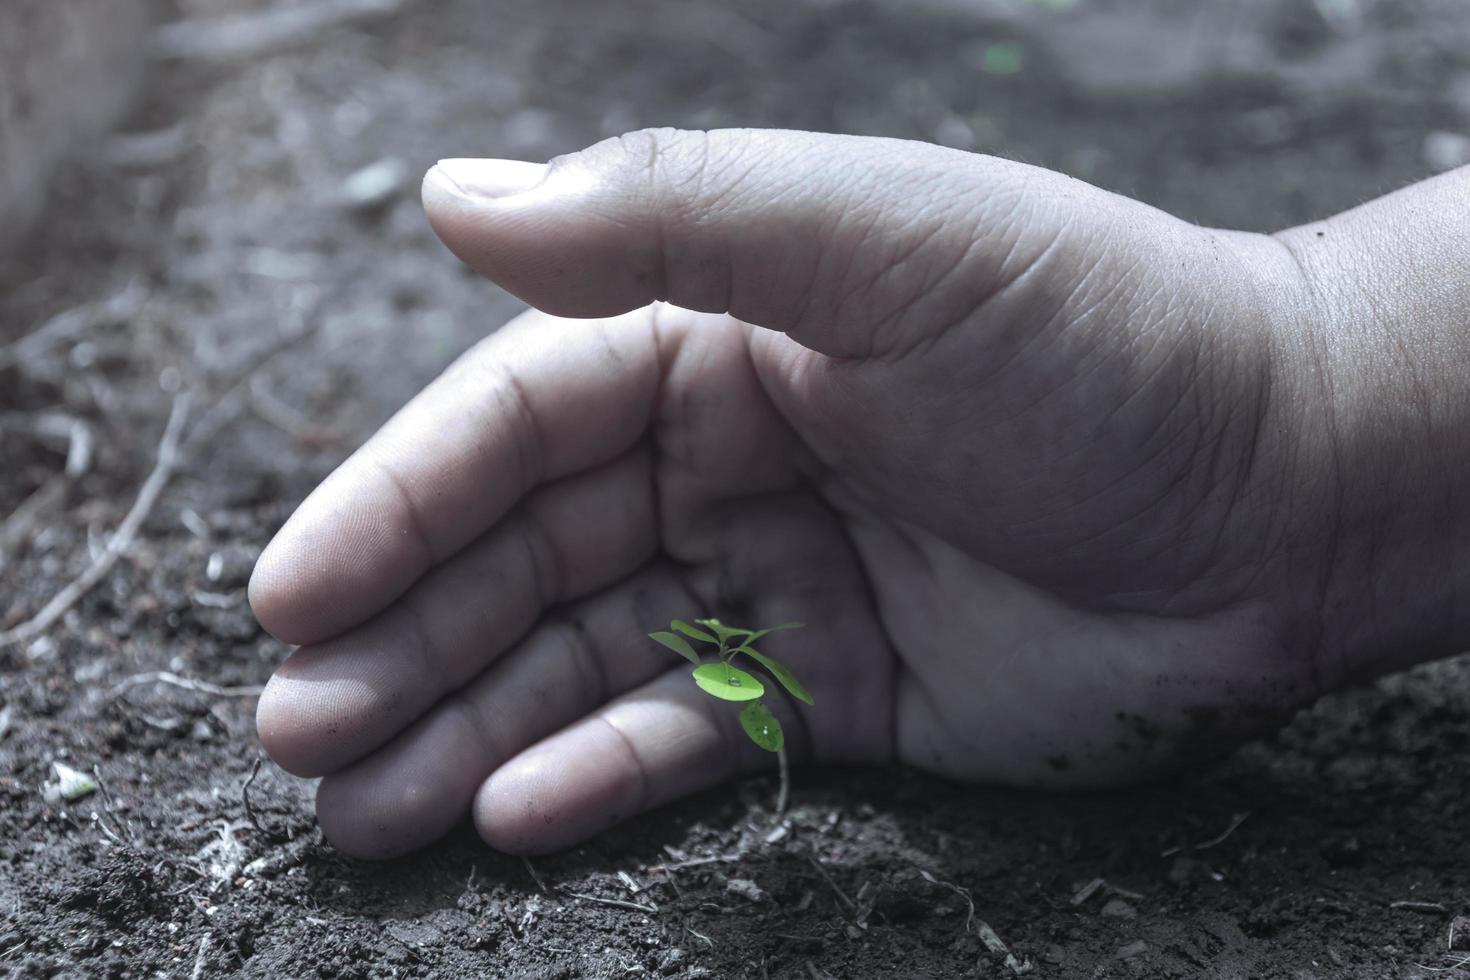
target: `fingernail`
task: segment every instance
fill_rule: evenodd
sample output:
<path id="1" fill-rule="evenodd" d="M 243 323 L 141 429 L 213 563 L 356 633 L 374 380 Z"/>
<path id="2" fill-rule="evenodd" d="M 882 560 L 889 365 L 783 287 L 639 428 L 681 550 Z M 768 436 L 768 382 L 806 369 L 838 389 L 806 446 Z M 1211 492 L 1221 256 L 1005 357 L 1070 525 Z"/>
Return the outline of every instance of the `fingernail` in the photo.
<path id="1" fill-rule="evenodd" d="M 538 185 L 544 178 L 548 170 L 548 165 L 523 161 L 492 159 L 459 158 L 440 160 L 434 169 L 450 186 L 452 190 L 464 197 L 498 199 L 528 191 Z"/>

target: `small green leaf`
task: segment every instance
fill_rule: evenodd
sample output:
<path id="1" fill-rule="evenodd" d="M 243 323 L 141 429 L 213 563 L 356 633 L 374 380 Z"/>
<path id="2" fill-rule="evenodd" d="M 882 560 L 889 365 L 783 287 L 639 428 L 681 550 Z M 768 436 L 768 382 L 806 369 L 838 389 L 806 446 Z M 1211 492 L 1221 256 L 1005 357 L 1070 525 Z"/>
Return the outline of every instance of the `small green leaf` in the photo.
<path id="1" fill-rule="evenodd" d="M 773 632 L 798 628 L 802 628 L 806 624 L 799 622 L 792 622 L 752 632 L 748 638 L 743 643 L 749 644 L 760 638 Z"/>
<path id="2" fill-rule="evenodd" d="M 671 625 L 673 629 L 692 638 L 711 643 L 717 643 L 718 641 L 715 636 L 703 630 L 701 630 L 679 619 L 674 619 Z"/>
<path id="3" fill-rule="evenodd" d="M 784 744 L 784 735 L 781 725 L 763 702 L 757 700 L 749 703 L 739 712 L 739 719 L 744 730 L 756 745 L 770 752 L 779 752 Z"/>
<path id="4" fill-rule="evenodd" d="M 654 640 L 684 657 L 697 666 L 701 664 L 699 656 L 685 639 L 673 633 L 661 631 L 647 634 Z"/>
<path id="5" fill-rule="evenodd" d="M 764 686 L 758 678 L 751 674 L 723 663 L 710 663 L 699 666 L 692 672 L 696 684 L 707 693 L 724 700 L 736 702 L 754 700 L 764 695 Z"/>
<path id="6" fill-rule="evenodd" d="M 811 696 L 790 670 L 785 665 L 771 657 L 760 652 L 747 645 L 742 645 L 734 652 L 749 655 L 763 666 L 792 696 L 809 705 L 813 705 L 814 701 Z"/>
<path id="7" fill-rule="evenodd" d="M 750 630 L 731 627 L 722 623 L 717 619 L 696 619 L 699 624 L 707 627 L 717 635 L 720 642 L 724 643 L 733 638 L 749 636 Z"/>

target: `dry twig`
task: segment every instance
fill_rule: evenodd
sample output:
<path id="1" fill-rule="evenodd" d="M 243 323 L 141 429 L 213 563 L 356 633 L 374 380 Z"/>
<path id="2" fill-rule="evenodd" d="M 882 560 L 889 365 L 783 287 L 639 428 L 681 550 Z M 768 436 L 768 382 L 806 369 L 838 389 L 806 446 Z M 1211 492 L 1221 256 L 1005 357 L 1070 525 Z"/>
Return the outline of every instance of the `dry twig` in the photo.
<path id="1" fill-rule="evenodd" d="M 0 558 L 17 548 L 23 541 L 31 536 L 32 528 L 49 512 L 60 504 L 67 488 L 73 480 L 64 473 L 57 473 L 30 494 L 0 525 Z"/>
<path id="2" fill-rule="evenodd" d="M 550 895 L 551 891 L 543 879 L 534 867 L 528 858 L 523 855 L 521 860 L 526 870 L 541 892 Z"/>
<path id="3" fill-rule="evenodd" d="M 856 910 L 856 904 L 837 884 L 822 864 L 814 857 L 809 857 L 809 860 L 836 895 L 849 910 Z"/>
<path id="4" fill-rule="evenodd" d="M 249 380 L 249 404 L 254 413 L 264 421 L 291 436 L 299 442 L 313 444 L 323 444 L 337 441 L 336 433 L 317 426 L 305 413 L 282 400 L 271 388 L 266 374 L 257 371 Z"/>
<path id="5" fill-rule="evenodd" d="M 1428 914 L 1434 914 L 1441 915 L 1448 914 L 1448 910 L 1443 904 L 1436 902 L 1405 900 L 1389 902 L 1389 909 L 1410 911 Z"/>
<path id="6" fill-rule="evenodd" d="M 0 647 L 27 642 L 44 632 L 105 577 L 119 558 L 130 548 L 138 532 L 170 478 L 177 461 L 179 443 L 190 404 L 190 395 L 186 392 L 176 396 L 159 448 L 155 466 L 144 483 L 134 503 L 101 553 L 79 576 L 66 586 L 32 618 L 9 630 L 0 632 Z"/>
<path id="7" fill-rule="evenodd" d="M 1103 878 L 1099 877 L 1089 881 L 1078 889 L 1069 900 L 1074 907 L 1083 904 L 1100 890 L 1104 890 L 1109 894 L 1121 896 L 1128 899 L 1139 900 L 1145 898 L 1143 894 L 1117 886 Z"/>
<path id="8" fill-rule="evenodd" d="M 0 632 L 0 648 L 29 641 L 50 627 L 103 578 L 132 543 L 183 454 L 207 442 L 237 417 L 244 405 L 251 380 L 277 358 L 318 332 L 321 323 L 314 310 L 307 313 L 305 326 L 260 353 L 231 378 L 226 389 L 200 418 L 184 432 L 191 396 L 188 391 L 176 396 L 159 448 L 156 465 L 141 488 L 136 501 L 101 554 L 79 577 L 60 591 L 37 615 L 9 630 Z M 43 347 L 105 318 L 99 310 L 116 317 L 131 315 L 141 303 L 141 291 L 130 288 L 122 294 L 93 307 L 61 315 L 71 319 L 53 321 L 9 348 L 0 350 L 0 366 L 4 366 L 6 353 L 21 352 L 17 356 L 31 356 L 33 347 Z M 208 693 L 251 695 L 261 693 L 255 688 L 216 689 L 202 682 L 190 682 L 163 671 L 141 676 L 133 682 L 156 681 Z"/>
<path id="9" fill-rule="evenodd" d="M 1206 841 L 1189 846 L 1175 846 L 1160 852 L 1160 857 L 1170 857 L 1178 854 L 1186 850 L 1200 851 L 1210 849 L 1222 843 L 1232 835 L 1251 815 L 1250 811 L 1234 814 L 1228 826 L 1218 835 Z"/>
<path id="10" fill-rule="evenodd" d="M 81 419 L 57 413 L 43 413 L 33 416 L 15 413 L 0 416 L 0 428 L 8 424 L 17 415 L 33 435 L 45 441 L 59 440 L 66 444 L 67 456 L 64 472 L 55 474 L 28 496 L 0 525 L 0 569 L 4 566 L 8 554 L 18 548 L 24 540 L 32 536 L 32 529 L 49 512 L 61 504 L 68 486 L 90 469 L 95 441 L 90 426 Z"/>
<path id="11" fill-rule="evenodd" d="M 248 405 L 252 381 L 268 368 L 275 360 L 318 333 L 323 321 L 317 314 L 322 302 L 319 298 L 304 315 L 305 323 L 300 329 L 282 337 L 253 357 L 225 380 L 222 392 L 189 430 L 182 446 L 186 452 L 208 443 L 227 425 L 234 421 Z"/>
<path id="12" fill-rule="evenodd" d="M 250 824 L 256 831 L 269 838 L 281 841 L 291 840 L 290 835 L 266 828 L 259 819 L 250 800 L 249 791 L 260 771 L 262 766 L 262 760 L 258 755 L 254 761 L 249 775 L 242 786 L 241 793 L 243 807 Z"/>
<path id="13" fill-rule="evenodd" d="M 654 905 L 615 899 L 610 899 L 583 893 L 573 892 L 564 892 L 569 897 L 613 907 L 636 911 L 648 914 L 657 914 L 658 908 Z"/>
<path id="14" fill-rule="evenodd" d="M 131 824 L 119 819 L 116 815 L 114 802 L 100 771 L 100 766 L 94 764 L 91 770 L 92 777 L 97 786 L 104 803 L 104 811 L 119 832 L 126 835 L 129 842 L 135 842 L 136 838 Z M 98 814 L 94 811 L 93 815 L 95 819 L 101 820 Z"/>
<path id="15" fill-rule="evenodd" d="M 402 0 L 318 0 L 314 3 L 282 5 L 268 9 L 209 19 L 188 19 L 163 26 L 154 33 L 153 48 L 156 57 L 216 64 L 254 59 L 311 42 L 332 28 L 358 20 L 390 15 L 402 8 Z"/>
<path id="16" fill-rule="evenodd" d="M 220 686 L 212 683 L 182 676 L 166 671 L 150 671 L 131 676 L 116 684 L 109 692 L 109 696 L 114 698 L 129 688 L 143 684 L 160 683 L 203 694 L 227 697 L 248 697 L 259 696 L 263 691 L 263 685 Z"/>
<path id="17" fill-rule="evenodd" d="M 66 447 L 65 475 L 72 478 L 81 477 L 90 469 L 93 454 L 94 440 L 91 428 L 85 420 L 60 412 L 45 411 L 36 413 L 14 412 L 0 413 L 0 430 L 14 428 L 45 444 Z"/>
<path id="18" fill-rule="evenodd" d="M 1424 970 L 1435 973 L 1456 972 L 1461 970 L 1470 964 L 1470 955 L 1456 958 L 1450 954 L 1444 954 L 1447 965 L 1438 967 L 1416 962 L 1416 966 Z"/>
<path id="19" fill-rule="evenodd" d="M 965 929 L 967 933 L 973 931 L 991 955 L 1004 957 L 1004 965 L 1016 975 L 1022 975 L 1031 971 L 1032 965 L 1029 960 L 1017 957 L 988 923 L 977 917 L 973 898 L 969 890 L 953 883 L 939 879 L 928 871 L 919 867 L 918 872 L 926 881 L 949 889 L 961 897 L 966 903 L 968 911 Z"/>
<path id="20" fill-rule="evenodd" d="M 0 369 L 18 364 L 24 366 L 26 362 L 44 355 L 54 344 L 87 332 L 108 321 L 129 320 L 138 313 L 147 297 L 147 291 L 139 280 L 132 280 L 116 295 L 65 311 L 54 316 L 40 327 L 11 344 L 0 349 Z"/>
<path id="21" fill-rule="evenodd" d="M 640 869 L 645 873 L 670 872 L 719 863 L 735 863 L 744 859 L 745 853 L 730 853 L 683 860 L 670 864 L 651 865 Z"/>

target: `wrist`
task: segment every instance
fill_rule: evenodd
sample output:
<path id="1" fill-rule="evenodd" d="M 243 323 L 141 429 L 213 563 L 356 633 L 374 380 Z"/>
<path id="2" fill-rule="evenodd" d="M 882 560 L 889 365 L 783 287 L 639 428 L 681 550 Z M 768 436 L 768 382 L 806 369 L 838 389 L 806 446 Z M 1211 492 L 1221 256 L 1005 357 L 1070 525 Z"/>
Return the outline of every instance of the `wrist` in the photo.
<path id="1" fill-rule="evenodd" d="M 1470 499 L 1462 494 L 1470 468 L 1470 339 L 1465 328 L 1470 290 L 1459 269 L 1470 249 L 1470 210 L 1458 205 L 1469 178 L 1429 182 L 1334 218 L 1272 236 L 1298 278 L 1278 334 L 1283 360 L 1292 365 L 1299 462 L 1287 537 L 1299 608 L 1310 610 L 1305 631 L 1325 687 L 1398 669 L 1470 646 L 1470 604 L 1459 601 L 1470 581 L 1464 558 L 1470 549 Z"/>

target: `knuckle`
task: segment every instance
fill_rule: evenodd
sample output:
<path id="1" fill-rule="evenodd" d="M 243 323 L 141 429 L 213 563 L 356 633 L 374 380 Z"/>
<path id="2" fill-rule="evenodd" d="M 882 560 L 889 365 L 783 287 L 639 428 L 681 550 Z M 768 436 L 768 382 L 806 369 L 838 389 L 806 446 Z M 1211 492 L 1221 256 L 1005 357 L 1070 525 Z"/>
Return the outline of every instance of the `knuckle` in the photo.
<path id="1" fill-rule="evenodd" d="M 664 127 L 641 129 L 607 139 L 569 158 L 593 170 L 608 172 L 626 184 L 652 189 L 684 185 L 705 172 L 711 155 L 711 135 L 705 131 Z"/>

